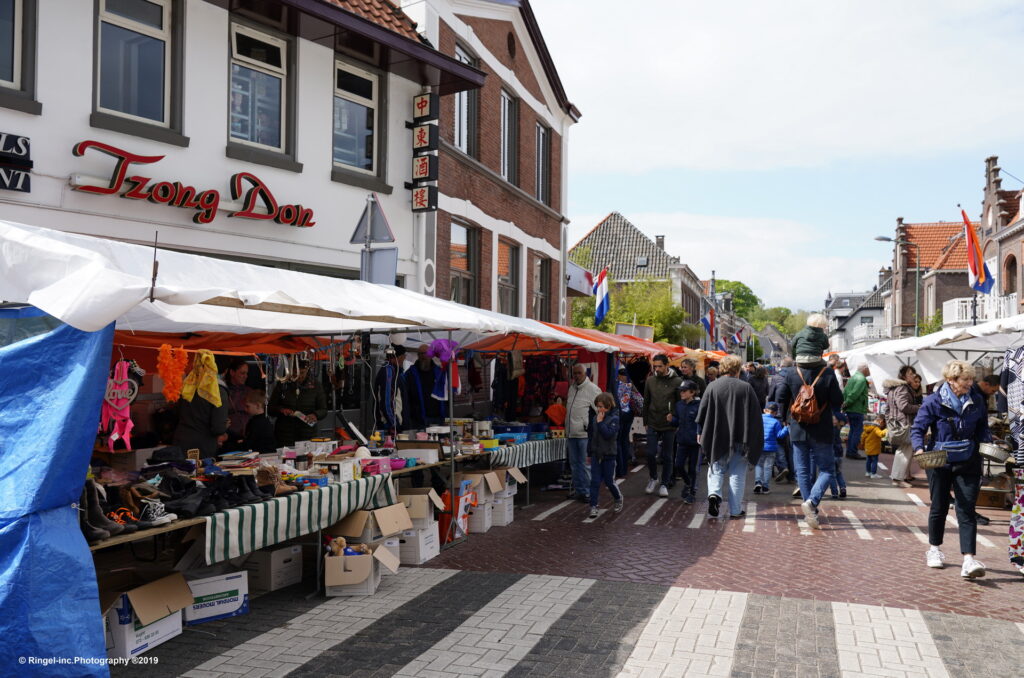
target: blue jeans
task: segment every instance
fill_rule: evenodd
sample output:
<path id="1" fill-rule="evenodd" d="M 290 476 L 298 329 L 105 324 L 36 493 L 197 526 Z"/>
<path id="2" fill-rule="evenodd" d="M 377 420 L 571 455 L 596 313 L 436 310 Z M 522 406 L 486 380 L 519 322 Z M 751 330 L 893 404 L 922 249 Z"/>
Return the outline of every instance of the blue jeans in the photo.
<path id="1" fill-rule="evenodd" d="M 749 465 L 740 446 L 736 446 L 727 459 L 710 462 L 708 473 L 708 495 L 722 497 L 724 482 L 727 475 L 729 484 L 728 503 L 730 515 L 738 515 L 742 509 L 742 500 L 745 487 L 746 472 Z"/>
<path id="2" fill-rule="evenodd" d="M 615 470 L 617 461 L 615 457 L 609 457 L 599 460 L 595 457 L 591 458 L 590 472 L 591 480 L 589 497 L 590 507 L 597 507 L 600 487 L 602 481 L 609 489 L 613 498 L 617 501 L 622 498 L 622 494 L 615 482 Z"/>
<path id="3" fill-rule="evenodd" d="M 849 423 L 849 435 L 846 448 L 846 456 L 858 456 L 858 447 L 860 443 L 863 430 L 865 415 L 858 413 L 846 412 Z"/>
<path id="4" fill-rule="evenodd" d="M 761 485 L 767 489 L 773 476 L 773 468 L 777 453 L 773 451 L 767 451 L 762 453 L 754 470 L 754 475 L 755 485 Z"/>
<path id="5" fill-rule="evenodd" d="M 660 484 L 668 488 L 672 484 L 673 472 L 674 448 L 676 431 L 674 428 L 663 431 L 655 431 L 652 427 L 647 427 L 647 461 L 651 480 L 658 480 L 658 462 L 660 461 L 662 465 Z"/>
<path id="6" fill-rule="evenodd" d="M 866 457 L 866 472 L 872 474 L 877 474 L 878 468 L 879 455 L 870 455 Z"/>
<path id="7" fill-rule="evenodd" d="M 619 429 L 617 441 L 617 453 L 616 474 L 620 477 L 624 477 L 629 473 L 628 465 L 633 456 L 631 446 L 631 430 L 635 415 L 632 413 L 620 412 L 619 421 Z"/>
<path id="8" fill-rule="evenodd" d="M 842 469 L 843 456 L 835 456 L 834 473 L 829 485 L 832 496 L 839 496 L 841 490 L 845 490 L 847 486 Z"/>
<path id="9" fill-rule="evenodd" d="M 793 458 L 797 481 L 803 500 L 809 500 L 815 507 L 819 504 L 826 488 L 831 484 L 833 478 L 836 460 L 830 443 L 826 443 L 810 440 L 793 441 L 794 452 Z M 816 465 L 818 472 L 817 478 L 812 481 L 811 472 L 812 463 Z"/>
<path id="10" fill-rule="evenodd" d="M 677 440 L 676 443 L 676 454 L 675 465 L 681 471 L 684 482 L 687 487 L 686 492 L 693 494 L 695 491 L 697 483 L 697 464 L 701 449 L 699 445 L 683 443 Z"/>
<path id="11" fill-rule="evenodd" d="M 588 438 L 568 438 L 568 454 L 574 491 L 579 495 L 587 497 L 590 486 L 590 470 L 586 463 L 588 442 Z"/>

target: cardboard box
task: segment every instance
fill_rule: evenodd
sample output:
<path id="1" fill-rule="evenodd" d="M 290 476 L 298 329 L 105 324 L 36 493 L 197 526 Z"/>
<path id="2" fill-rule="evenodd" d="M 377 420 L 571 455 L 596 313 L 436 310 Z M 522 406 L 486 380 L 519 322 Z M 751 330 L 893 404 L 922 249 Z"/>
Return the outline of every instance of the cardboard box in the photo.
<path id="1" fill-rule="evenodd" d="M 442 458 L 442 444 L 436 441 L 402 441 L 400 440 L 395 442 L 395 451 L 394 456 L 406 458 L 416 458 L 420 464 L 429 464 L 439 462 Z"/>
<path id="2" fill-rule="evenodd" d="M 489 501 L 484 503 L 480 503 L 475 507 L 471 508 L 469 514 L 468 530 L 470 534 L 477 534 L 486 533 L 492 526 L 492 505 Z"/>
<path id="3" fill-rule="evenodd" d="M 513 522 L 514 518 L 514 501 L 512 497 L 505 497 L 501 498 L 495 498 L 492 503 L 492 524 L 495 526 L 507 526 Z"/>
<path id="4" fill-rule="evenodd" d="M 376 591 L 381 579 L 381 567 L 397 573 L 399 562 L 386 547 L 379 546 L 369 555 L 345 556 L 324 556 L 325 595 L 329 597 L 371 595 Z"/>
<path id="5" fill-rule="evenodd" d="M 398 536 L 392 536 L 367 545 L 374 550 L 378 548 L 384 549 L 392 555 L 395 563 L 400 563 L 400 540 Z M 397 574 L 399 569 L 397 568 L 393 571 L 385 567 L 382 570 L 382 575 L 387 576 Z"/>
<path id="6" fill-rule="evenodd" d="M 494 498 L 511 497 L 517 493 L 519 483 L 527 483 L 527 478 L 518 467 L 499 467 L 492 470 L 504 480 L 505 486 L 502 490 L 493 492 Z"/>
<path id="7" fill-rule="evenodd" d="M 401 564 L 417 565 L 425 563 L 440 554 L 440 542 L 438 529 L 436 524 L 430 527 L 404 531 L 399 537 L 400 549 L 400 560 Z"/>
<path id="8" fill-rule="evenodd" d="M 247 572 L 243 570 L 210 577 L 189 580 L 188 585 L 193 597 L 192 605 L 184 609 L 185 624 L 191 626 L 215 620 L 247 614 L 249 610 L 248 579 Z"/>
<path id="9" fill-rule="evenodd" d="M 151 582 L 147 583 L 132 572 L 121 572 L 102 579 L 99 583 L 101 609 L 105 617 L 109 657 L 130 658 L 144 653 L 166 641 L 182 633 L 182 610 L 192 605 L 193 599 L 190 589 L 181 573 L 177 572 Z"/>
<path id="10" fill-rule="evenodd" d="M 444 504 L 433 488 L 409 488 L 400 490 L 398 500 L 404 504 L 412 523 L 412 528 L 422 528 L 427 527 L 436 522 L 434 509 L 444 511 Z"/>
<path id="11" fill-rule="evenodd" d="M 387 507 L 368 511 L 364 510 L 356 511 L 349 515 L 339 522 L 325 529 L 326 533 L 334 537 L 344 537 L 356 543 L 369 543 L 378 541 L 385 537 L 396 535 L 405 530 L 412 529 L 412 523 L 404 503 L 397 503 Z"/>
<path id="12" fill-rule="evenodd" d="M 264 592 L 269 592 L 300 583 L 302 579 L 302 548 L 299 544 L 271 550 L 267 549 L 254 552 L 250 554 L 244 565 L 248 573 L 248 583 L 253 591 Z"/>
<path id="13" fill-rule="evenodd" d="M 461 479 L 470 481 L 470 492 L 476 493 L 478 503 L 485 503 L 491 501 L 495 491 L 500 491 L 505 488 L 505 484 L 502 478 L 496 473 L 492 471 L 467 471 L 461 475 Z"/>
<path id="14" fill-rule="evenodd" d="M 356 477 L 355 473 L 355 469 L 358 465 L 358 461 L 353 458 L 344 458 L 335 460 L 317 461 L 313 462 L 313 470 L 317 471 L 322 468 L 327 468 L 331 481 L 338 483 L 351 481 Z"/>

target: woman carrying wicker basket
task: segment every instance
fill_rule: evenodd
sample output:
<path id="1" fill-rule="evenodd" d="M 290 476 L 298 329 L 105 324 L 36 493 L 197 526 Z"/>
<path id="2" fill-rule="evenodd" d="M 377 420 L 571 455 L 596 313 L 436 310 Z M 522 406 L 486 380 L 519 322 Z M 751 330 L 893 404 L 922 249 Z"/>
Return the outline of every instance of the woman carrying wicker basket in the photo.
<path id="1" fill-rule="evenodd" d="M 924 400 L 911 428 L 911 439 L 915 453 L 914 459 L 927 472 L 931 502 L 928 523 L 929 550 L 926 557 L 928 567 L 943 568 L 945 558 L 941 550 L 951 491 L 955 497 L 961 551 L 963 555 L 962 577 L 972 579 L 986 575 L 984 565 L 975 558 L 977 525 L 975 515 L 975 507 L 981 482 L 982 462 L 978 449 L 978 443 L 991 441 L 985 404 L 981 396 L 972 392 L 974 368 L 966 362 L 953 360 L 945 365 L 942 372 L 944 380 L 936 390 Z"/>

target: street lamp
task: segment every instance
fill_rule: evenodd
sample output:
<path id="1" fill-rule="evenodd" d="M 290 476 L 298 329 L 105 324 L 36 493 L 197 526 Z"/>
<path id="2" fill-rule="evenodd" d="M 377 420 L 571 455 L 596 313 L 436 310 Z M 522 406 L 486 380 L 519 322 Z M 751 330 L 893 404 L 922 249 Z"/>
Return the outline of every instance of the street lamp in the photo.
<path id="1" fill-rule="evenodd" d="M 916 248 L 915 271 L 915 318 L 914 337 L 919 336 L 920 320 L 919 316 L 920 304 L 920 268 L 921 264 L 920 253 L 920 246 L 910 241 L 883 236 L 876 236 L 874 240 L 882 242 L 891 242 L 895 245 L 907 245 Z"/>

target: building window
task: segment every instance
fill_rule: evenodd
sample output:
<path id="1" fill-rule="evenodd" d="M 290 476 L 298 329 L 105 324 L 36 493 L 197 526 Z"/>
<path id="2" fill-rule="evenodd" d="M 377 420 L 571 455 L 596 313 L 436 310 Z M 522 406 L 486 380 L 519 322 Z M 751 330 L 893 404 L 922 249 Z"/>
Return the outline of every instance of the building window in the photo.
<path id="1" fill-rule="evenodd" d="M 519 247 L 504 241 L 498 241 L 498 263 L 497 267 L 499 312 L 513 316 L 519 316 Z"/>
<path id="2" fill-rule="evenodd" d="M 136 120 L 169 127 L 171 43 L 171 0 L 100 0 L 98 66 L 98 110 Z"/>
<path id="3" fill-rule="evenodd" d="M 478 95 L 478 90 L 456 92 L 454 99 L 454 124 L 453 137 L 454 145 L 467 154 L 473 157 L 477 157 Z M 476 67 L 476 59 L 460 46 L 456 45 L 455 52 L 455 58 L 462 63 Z"/>
<path id="4" fill-rule="evenodd" d="M 502 177 L 511 183 L 517 183 L 516 169 L 517 165 L 517 151 L 518 107 L 517 100 L 506 91 L 502 89 L 501 93 L 500 140 L 500 173 Z"/>
<path id="5" fill-rule="evenodd" d="M 531 318 L 540 321 L 550 321 L 550 298 L 551 262 L 549 258 L 536 256 L 531 267 L 532 283 Z"/>
<path id="6" fill-rule="evenodd" d="M 551 200 L 551 134 L 550 129 L 537 123 L 536 132 L 536 147 L 535 151 L 536 165 L 536 196 L 539 201 L 549 205 Z"/>
<path id="7" fill-rule="evenodd" d="M 284 133 L 285 127 L 288 43 L 284 40 L 238 24 L 233 24 L 231 28 L 231 42 L 230 140 L 270 150 L 281 151 L 285 149 Z"/>
<path id="8" fill-rule="evenodd" d="M 858 322 L 862 325 L 869 325 L 873 324 L 873 316 L 861 316 Z"/>
<path id="9" fill-rule="evenodd" d="M 376 173 L 376 148 L 377 144 L 375 130 L 379 100 L 379 80 L 377 76 L 367 71 L 336 61 L 335 75 L 334 108 L 333 159 L 334 163 L 372 174 Z"/>
<path id="10" fill-rule="evenodd" d="M 478 232 L 461 224 L 451 223 L 450 250 L 450 277 L 451 283 L 450 300 L 470 306 L 478 305 L 479 273 L 479 265 Z"/>
<path id="11" fill-rule="evenodd" d="M 0 86 L 13 89 L 21 89 L 21 48 L 23 29 L 23 8 L 21 0 L 0 0 Z"/>

